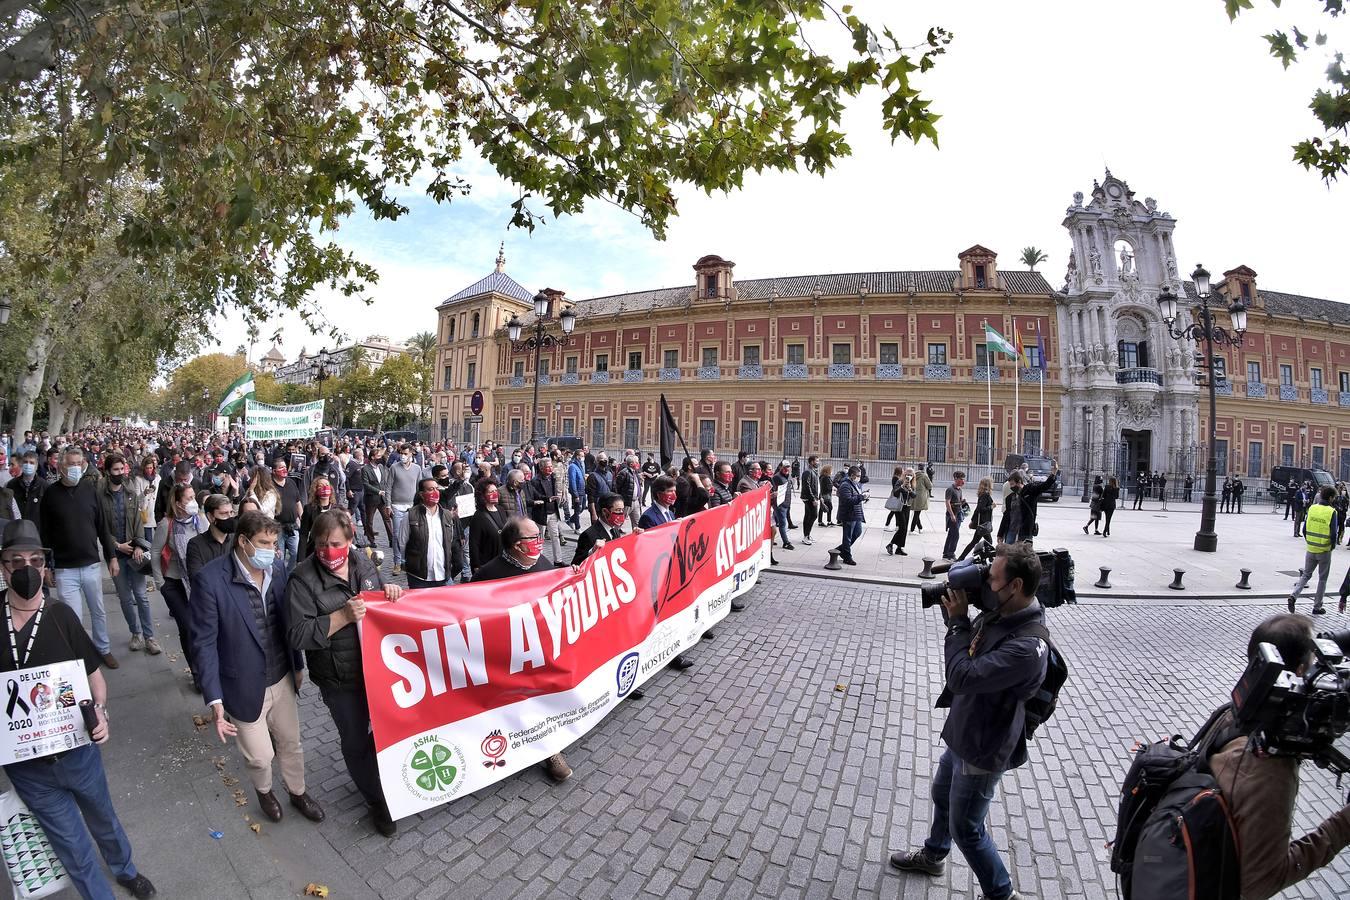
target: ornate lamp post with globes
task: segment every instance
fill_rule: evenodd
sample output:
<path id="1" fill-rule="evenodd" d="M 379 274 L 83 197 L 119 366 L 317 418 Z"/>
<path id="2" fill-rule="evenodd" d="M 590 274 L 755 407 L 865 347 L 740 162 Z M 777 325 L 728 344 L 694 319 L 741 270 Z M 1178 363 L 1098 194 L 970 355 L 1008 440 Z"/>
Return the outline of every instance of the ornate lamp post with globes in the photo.
<path id="1" fill-rule="evenodd" d="M 546 324 L 550 302 L 548 295 L 541 291 L 534 296 L 535 321 L 532 335 L 522 341 L 523 324 L 514 313 L 507 323 L 508 336 L 514 352 L 534 351 L 534 379 L 531 412 L 531 444 L 536 446 L 542 437 L 538 432 L 539 378 L 539 363 L 541 349 L 569 346 L 572 340 L 571 334 L 575 326 L 576 314 L 569 308 L 562 311 L 558 317 L 562 332 L 561 337 L 547 331 Z"/>
<path id="2" fill-rule="evenodd" d="M 1217 506 L 1216 489 L 1216 382 L 1212 371 L 1215 345 L 1237 347 L 1242 345 L 1247 325 L 1247 306 L 1240 298 L 1234 299 L 1228 308 L 1232 330 L 1227 330 L 1215 323 L 1210 311 L 1211 296 L 1210 273 L 1198 264 L 1192 276 L 1199 303 L 1200 321 L 1180 328 L 1176 328 L 1178 300 L 1169 287 L 1165 286 L 1157 299 L 1167 332 L 1174 338 L 1186 337 L 1197 342 L 1203 341 L 1205 347 L 1203 367 L 1211 369 L 1207 380 L 1209 411 L 1205 491 L 1202 501 L 1201 527 L 1194 537 L 1194 550 L 1214 553 L 1217 549 L 1215 526 Z"/>

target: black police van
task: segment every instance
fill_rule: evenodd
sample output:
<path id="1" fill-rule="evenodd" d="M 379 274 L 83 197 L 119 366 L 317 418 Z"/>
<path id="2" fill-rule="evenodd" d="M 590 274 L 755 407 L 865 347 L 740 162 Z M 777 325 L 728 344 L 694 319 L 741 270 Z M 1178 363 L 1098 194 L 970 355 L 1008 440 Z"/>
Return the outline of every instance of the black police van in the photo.
<path id="1" fill-rule="evenodd" d="M 1272 469 L 1269 484 L 1269 492 L 1272 498 L 1282 502 L 1291 485 L 1295 488 L 1305 482 L 1311 483 L 1316 491 L 1325 486 L 1335 486 L 1335 481 L 1330 473 L 1322 469 L 1314 469 L 1290 466 L 1277 466 Z"/>

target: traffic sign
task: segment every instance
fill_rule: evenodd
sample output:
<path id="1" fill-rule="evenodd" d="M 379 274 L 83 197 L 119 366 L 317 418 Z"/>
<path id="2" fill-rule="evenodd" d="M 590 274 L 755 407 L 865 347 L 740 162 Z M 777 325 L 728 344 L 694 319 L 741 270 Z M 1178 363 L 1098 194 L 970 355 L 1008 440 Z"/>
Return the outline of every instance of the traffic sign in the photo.
<path id="1" fill-rule="evenodd" d="M 471 410 L 475 416 L 481 415 L 484 404 L 484 398 L 481 389 L 473 393 L 471 400 Z"/>

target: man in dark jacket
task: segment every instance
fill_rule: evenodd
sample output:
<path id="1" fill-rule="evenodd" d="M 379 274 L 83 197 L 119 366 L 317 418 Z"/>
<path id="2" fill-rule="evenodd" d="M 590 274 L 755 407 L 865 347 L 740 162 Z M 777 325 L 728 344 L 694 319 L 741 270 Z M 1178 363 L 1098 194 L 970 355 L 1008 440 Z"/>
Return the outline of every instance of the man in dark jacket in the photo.
<path id="1" fill-rule="evenodd" d="M 234 505 L 228 497 L 222 494 L 213 494 L 205 497 L 202 508 L 209 526 L 207 530 L 189 539 L 185 559 L 189 577 L 195 576 L 205 565 L 226 554 L 233 548 L 232 537 L 236 523 Z"/>
<path id="2" fill-rule="evenodd" d="M 49 485 L 48 481 L 37 474 L 37 453 L 29 452 L 23 455 L 20 461 L 20 476 L 11 480 L 6 486 L 12 491 L 21 517 L 40 526 L 40 507 L 43 494 Z"/>
<path id="3" fill-rule="evenodd" d="M 164 518 L 169 508 L 172 489 L 175 484 L 191 484 L 196 495 L 203 497 L 208 493 L 197 476 L 191 463 L 185 460 L 181 460 L 172 468 L 172 478 L 161 478 L 156 498 L 154 514 L 156 524 Z"/>
<path id="4" fill-rule="evenodd" d="M 598 499 L 598 519 L 578 536 L 576 549 L 571 565 L 578 566 L 606 542 L 618 539 L 623 536 L 623 525 L 627 517 L 627 513 L 624 498 L 614 493 L 608 493 Z M 635 528 L 635 533 L 642 530 Z"/>
<path id="5" fill-rule="evenodd" d="M 404 570 L 407 575 L 409 589 L 439 587 L 451 583 L 455 575 L 464 568 L 463 546 L 456 523 L 456 508 L 453 503 L 449 508 L 442 507 L 440 486 L 434 478 L 423 478 L 419 485 L 418 503 L 410 509 L 407 522 L 408 537 L 405 552 Z"/>
<path id="6" fill-rule="evenodd" d="M 563 561 L 562 552 L 563 539 L 561 526 L 560 507 L 561 500 L 554 475 L 554 464 L 551 459 L 543 458 L 539 464 L 537 475 L 526 482 L 526 498 L 529 505 L 529 517 L 538 524 L 545 536 L 546 544 L 551 547 L 551 558 L 560 563 Z"/>
<path id="7" fill-rule="evenodd" d="M 115 453 L 109 455 L 105 462 L 107 477 L 101 481 L 98 493 L 103 519 L 107 524 L 115 547 L 118 571 L 113 580 L 123 613 L 131 634 L 129 649 L 133 651 L 145 650 L 151 655 L 159 655 L 161 648 L 154 635 L 153 623 L 146 588 L 145 574 L 137 567 L 148 562 L 144 557 L 151 549 L 140 524 L 140 503 L 127 484 L 128 468 L 125 458 Z"/>
<path id="8" fill-rule="evenodd" d="M 783 459 L 779 464 L 771 480 L 772 485 L 770 499 L 774 523 L 778 529 L 782 550 L 794 550 L 795 546 L 791 543 L 788 533 L 788 512 L 791 503 L 792 489 L 792 480 L 789 460 Z"/>
<path id="9" fill-rule="evenodd" d="M 1047 477 L 1039 483 L 1027 484 L 1022 471 L 1014 471 L 1008 477 L 1010 490 L 997 534 L 1000 542 L 1013 543 L 1024 542 L 1031 543 L 1036 533 L 1036 522 L 1039 498 L 1047 491 L 1051 491 L 1057 478 L 1058 469 L 1056 465 Z"/>
<path id="10" fill-rule="evenodd" d="M 843 533 L 839 548 L 841 561 L 848 565 L 858 565 L 853 557 L 851 548 L 855 541 L 860 537 L 864 520 L 863 503 L 866 498 L 860 487 L 863 472 L 861 466 L 849 466 L 845 474 L 835 487 L 838 499 L 837 520 L 842 527 Z"/>
<path id="11" fill-rule="evenodd" d="M 813 455 L 808 457 L 806 466 L 800 473 L 800 494 L 804 507 L 802 528 L 803 532 L 802 541 L 804 545 L 812 545 L 811 532 L 818 516 L 821 493 L 818 463 L 818 458 Z"/>
<path id="12" fill-rule="evenodd" d="M 280 524 L 260 513 L 250 511 L 239 518 L 234 551 L 205 565 L 192 580 L 193 651 L 203 695 L 214 714 L 216 731 L 222 743 L 235 735 L 264 815 L 274 823 L 282 819 L 282 808 L 273 791 L 272 760 L 278 757 L 291 804 L 310 820 L 318 823 L 325 817 L 321 807 L 307 794 L 296 696 L 303 679 L 303 660 L 288 642 L 287 571 L 279 552 Z"/>
<path id="13" fill-rule="evenodd" d="M 973 625 L 968 616 L 968 599 L 963 591 L 949 589 L 943 603 L 948 622 L 945 650 L 946 686 L 936 706 L 950 708 L 941 738 L 946 745 L 932 783 L 934 815 L 928 839 L 920 850 L 892 853 L 890 863 L 900 870 L 938 876 L 945 870 L 945 858 L 955 842 L 979 881 L 985 898 L 1020 898 L 984 822 L 1002 773 L 1026 763 L 1025 704 L 1045 680 L 1048 652 L 1043 610 L 1034 595 L 1042 574 L 1039 559 L 1031 546 L 1001 544 L 989 574 L 986 594 L 995 606 L 982 612 Z"/>

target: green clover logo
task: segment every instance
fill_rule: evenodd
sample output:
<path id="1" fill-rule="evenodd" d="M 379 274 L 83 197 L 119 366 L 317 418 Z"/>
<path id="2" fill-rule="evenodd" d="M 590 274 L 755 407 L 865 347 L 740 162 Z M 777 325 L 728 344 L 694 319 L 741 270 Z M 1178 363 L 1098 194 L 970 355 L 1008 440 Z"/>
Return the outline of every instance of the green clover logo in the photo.
<path id="1" fill-rule="evenodd" d="M 457 768 L 449 763 L 451 753 L 447 748 L 436 743 L 431 749 L 430 755 L 424 750 L 418 750 L 413 757 L 410 764 L 413 769 L 421 773 L 416 777 L 415 782 L 420 789 L 429 792 L 434 791 L 438 785 L 443 789 L 449 789 L 457 776 Z"/>

